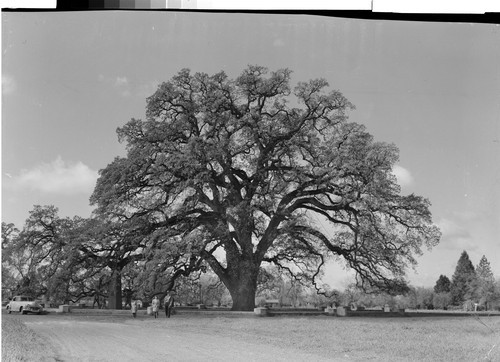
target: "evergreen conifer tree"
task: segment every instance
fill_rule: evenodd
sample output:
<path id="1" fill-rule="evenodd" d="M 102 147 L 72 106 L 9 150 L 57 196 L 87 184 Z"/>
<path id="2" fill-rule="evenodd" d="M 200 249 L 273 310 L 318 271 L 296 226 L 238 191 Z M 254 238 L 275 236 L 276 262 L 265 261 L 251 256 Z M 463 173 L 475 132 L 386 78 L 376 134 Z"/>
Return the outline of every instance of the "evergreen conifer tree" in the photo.
<path id="1" fill-rule="evenodd" d="M 437 293 L 449 293 L 450 291 L 451 286 L 451 282 L 448 277 L 444 275 L 440 275 L 439 279 L 437 281 L 435 286 L 434 287 L 434 292 Z"/>
<path id="2" fill-rule="evenodd" d="M 487 258 L 483 255 L 479 263 L 476 268 L 477 282 L 477 293 L 480 300 L 480 304 L 485 306 L 487 310 L 494 296 L 495 292 L 495 281 L 492 270 L 491 271 L 491 266 Z"/>
<path id="3" fill-rule="evenodd" d="M 474 267 L 467 253 L 464 249 L 459 259 L 453 276 L 450 290 L 452 299 L 452 303 L 455 305 L 460 305 L 465 301 L 474 297 L 474 285 L 476 277 Z"/>

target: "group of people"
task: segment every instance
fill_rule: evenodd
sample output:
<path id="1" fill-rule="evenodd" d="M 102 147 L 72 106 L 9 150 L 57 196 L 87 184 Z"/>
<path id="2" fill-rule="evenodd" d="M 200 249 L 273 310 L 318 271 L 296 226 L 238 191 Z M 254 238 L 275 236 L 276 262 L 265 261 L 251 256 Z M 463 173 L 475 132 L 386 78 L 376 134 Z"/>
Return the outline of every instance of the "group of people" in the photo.
<path id="1" fill-rule="evenodd" d="M 174 306 L 174 300 L 173 296 L 171 292 L 168 292 L 164 299 L 164 306 L 166 318 L 170 318 L 172 310 Z M 157 296 L 155 296 L 152 301 L 152 312 L 155 318 L 158 318 L 159 311 L 160 305 L 160 301 Z M 138 307 L 138 303 L 135 299 L 131 304 L 131 311 L 134 318 L 136 318 Z"/>

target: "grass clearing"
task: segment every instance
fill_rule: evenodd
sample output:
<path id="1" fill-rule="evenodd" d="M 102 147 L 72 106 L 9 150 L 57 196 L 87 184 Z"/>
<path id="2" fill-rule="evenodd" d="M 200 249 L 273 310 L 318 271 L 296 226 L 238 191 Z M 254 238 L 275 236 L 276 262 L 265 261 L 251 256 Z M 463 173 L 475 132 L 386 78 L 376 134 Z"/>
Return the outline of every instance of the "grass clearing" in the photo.
<path id="1" fill-rule="evenodd" d="M 368 318 L 364 317 L 346 318 L 325 317 L 321 316 L 311 317 L 228 318 L 198 317 L 178 318 L 174 327 L 180 331 L 193 330 L 204 331 L 211 334 L 230 335 L 234 338 L 241 338 L 298 350 L 312 352 L 323 357 L 358 360 L 385 361 L 500 361 L 500 317 L 461 317 L 418 317 L 396 318 Z"/>

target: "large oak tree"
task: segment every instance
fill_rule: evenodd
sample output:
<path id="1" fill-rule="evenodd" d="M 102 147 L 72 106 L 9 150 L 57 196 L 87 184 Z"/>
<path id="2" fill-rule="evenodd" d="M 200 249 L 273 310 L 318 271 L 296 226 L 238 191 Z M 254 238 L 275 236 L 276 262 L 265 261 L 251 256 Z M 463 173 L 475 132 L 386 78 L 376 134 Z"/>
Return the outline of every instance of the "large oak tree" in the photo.
<path id="1" fill-rule="evenodd" d="M 127 155 L 116 159 L 101 172 L 90 202 L 98 206 L 98 211 L 143 223 L 145 237 L 149 236 L 156 247 L 182 241 L 189 257 L 206 262 L 231 292 L 234 310 L 249 310 L 254 307 L 257 278 L 262 263 L 270 262 L 285 268 L 298 279 L 316 282 L 328 258 L 344 263 L 356 272 L 358 284 L 366 288 L 399 291 L 406 291 L 405 268 L 416 264 L 415 255 L 420 253 L 423 245 L 430 247 L 438 244 L 440 232 L 432 223 L 428 200 L 416 195 L 402 196 L 391 169 L 398 160 L 398 149 L 394 145 L 375 141 L 363 126 L 347 120 L 347 111 L 354 106 L 337 90 L 328 90 L 328 83 L 323 78 L 300 83 L 292 89 L 290 85 L 291 70 L 283 69 L 271 72 L 261 66 L 249 66 L 233 81 L 223 71 L 212 76 L 183 69 L 169 81 L 161 84 L 153 95 L 147 99 L 146 120 L 133 119 L 117 130 L 120 141 L 126 142 Z"/>

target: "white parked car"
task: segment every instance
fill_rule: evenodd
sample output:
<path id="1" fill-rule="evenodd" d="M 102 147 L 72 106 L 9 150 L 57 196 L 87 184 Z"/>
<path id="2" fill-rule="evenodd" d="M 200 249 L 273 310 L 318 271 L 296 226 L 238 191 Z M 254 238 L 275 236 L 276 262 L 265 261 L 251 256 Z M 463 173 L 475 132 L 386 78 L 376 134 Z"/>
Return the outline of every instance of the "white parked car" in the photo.
<path id="1" fill-rule="evenodd" d="M 18 312 L 24 314 L 30 313 L 34 313 L 39 314 L 43 312 L 43 307 L 39 303 L 34 300 L 36 299 L 26 296 L 15 296 L 9 303 L 6 307 L 9 314 L 13 311 Z"/>

